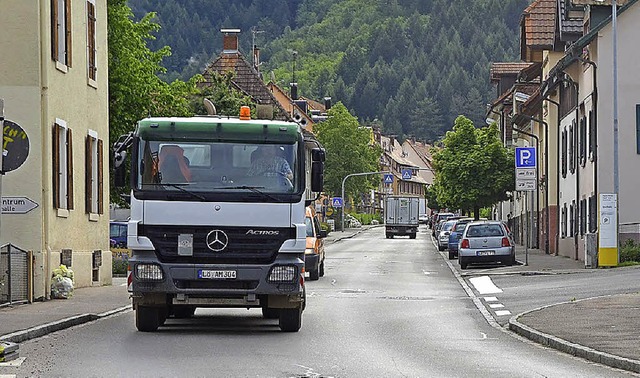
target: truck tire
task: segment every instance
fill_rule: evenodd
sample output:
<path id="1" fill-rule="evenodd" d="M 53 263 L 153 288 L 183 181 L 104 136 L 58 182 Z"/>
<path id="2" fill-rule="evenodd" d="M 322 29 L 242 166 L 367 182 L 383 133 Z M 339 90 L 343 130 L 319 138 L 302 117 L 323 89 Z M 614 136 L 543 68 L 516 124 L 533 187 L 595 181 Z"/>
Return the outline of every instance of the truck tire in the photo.
<path id="1" fill-rule="evenodd" d="M 135 313 L 135 321 L 137 330 L 143 332 L 152 332 L 156 331 L 160 324 L 161 317 L 159 308 L 155 307 L 141 306 L 137 306 Z"/>
<path id="2" fill-rule="evenodd" d="M 279 318 L 280 314 L 280 309 L 274 308 L 269 308 L 265 306 L 262 307 L 262 312 L 263 318 L 268 319 L 275 319 Z"/>
<path id="3" fill-rule="evenodd" d="M 319 267 L 319 276 L 322 277 L 325 275 L 325 264 L 324 259 L 323 259 Z"/>
<path id="4" fill-rule="evenodd" d="M 319 265 L 318 268 L 315 269 L 310 271 L 309 274 L 309 279 L 310 281 L 314 281 L 319 279 Z"/>
<path id="5" fill-rule="evenodd" d="M 292 309 L 289 308 L 285 309 L 281 309 L 279 316 L 279 326 L 282 331 L 287 332 L 298 332 L 301 327 L 302 323 L 302 308 L 294 308 Z"/>

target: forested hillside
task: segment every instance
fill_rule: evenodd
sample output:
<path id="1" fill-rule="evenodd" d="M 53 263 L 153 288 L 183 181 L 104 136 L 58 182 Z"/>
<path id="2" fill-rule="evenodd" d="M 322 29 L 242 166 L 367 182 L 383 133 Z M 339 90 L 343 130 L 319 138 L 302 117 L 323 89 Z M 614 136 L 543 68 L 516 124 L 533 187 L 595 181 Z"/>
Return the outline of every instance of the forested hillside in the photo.
<path id="1" fill-rule="evenodd" d="M 292 80 L 295 50 L 295 77 L 304 96 L 319 99 L 330 95 L 334 101 L 341 101 L 362 121 L 382 124 L 384 133 L 435 140 L 450 128 L 457 115 L 464 114 L 480 126 L 484 124 L 485 106 L 496 95 L 489 83 L 490 62 L 518 60 L 518 25 L 520 15 L 528 4 L 528 0 L 220 0 L 130 0 L 130 6 L 138 17 L 153 10 L 162 28 L 152 43 L 154 50 L 168 44 L 174 54 L 165 60 L 168 80 L 178 77 L 185 79 L 200 71 L 208 61 L 220 53 L 222 37 L 219 30 L 223 27 L 242 29 L 241 50 L 249 59 L 254 28 L 256 44 L 261 48 L 262 72 L 274 71 L 277 82 L 286 89 Z"/>

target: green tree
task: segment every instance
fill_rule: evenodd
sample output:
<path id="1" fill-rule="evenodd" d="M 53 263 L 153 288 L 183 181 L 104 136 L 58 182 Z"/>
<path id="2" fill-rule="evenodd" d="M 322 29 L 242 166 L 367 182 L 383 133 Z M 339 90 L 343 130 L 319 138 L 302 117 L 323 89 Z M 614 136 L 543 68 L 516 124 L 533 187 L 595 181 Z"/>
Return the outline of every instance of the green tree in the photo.
<path id="1" fill-rule="evenodd" d="M 326 150 L 325 175 L 325 192 L 331 195 L 340 195 L 342 186 L 342 181 L 348 174 L 367 172 L 374 172 L 379 170 L 379 160 L 382 151 L 379 146 L 371 144 L 371 130 L 360 126 L 356 118 L 350 114 L 342 103 L 338 102 L 329 110 L 327 120 L 314 125 L 314 132 L 320 142 Z M 345 197 L 356 197 L 374 187 L 381 179 L 377 176 L 355 176 L 345 182 Z"/>
<path id="2" fill-rule="evenodd" d="M 207 98 L 212 102 L 216 108 L 216 113 L 220 115 L 229 116 L 238 116 L 240 107 L 244 105 L 249 106 L 255 110 L 255 105 L 252 101 L 251 97 L 236 89 L 232 82 L 235 76 L 234 71 L 229 71 L 223 74 L 213 73 L 207 86 L 200 86 L 198 93 L 194 94 L 191 99 L 191 104 L 194 114 L 202 115 L 207 113 L 202 99 Z"/>
<path id="3" fill-rule="evenodd" d="M 164 57 L 170 55 L 170 49 L 166 47 L 154 52 L 147 47 L 147 41 L 154 39 L 152 33 L 160 28 L 153 22 L 154 14 L 150 12 L 138 22 L 133 21 L 133 15 L 125 0 L 109 0 L 108 5 L 109 111 L 110 139 L 111 145 L 121 135 L 133 130 L 137 121 L 148 116 L 186 116 L 192 114 L 188 97 L 195 93 L 197 78 L 185 82 L 176 80 L 170 84 L 159 79 L 158 74 L 164 72 L 161 62 Z M 111 186 L 111 199 L 115 202 L 121 202 L 120 195 L 122 191 Z"/>
<path id="4" fill-rule="evenodd" d="M 456 120 L 452 131 L 448 131 L 442 142 L 442 147 L 437 148 L 433 156 L 433 165 L 436 172 L 434 184 L 438 203 L 452 209 L 460 209 L 464 211 L 473 211 L 475 219 L 479 218 L 481 208 L 490 206 L 507 198 L 506 193 L 513 190 L 515 183 L 514 158 L 513 151 L 504 148 L 499 137 L 499 131 L 496 124 L 477 129 L 469 119 L 460 115 Z"/>

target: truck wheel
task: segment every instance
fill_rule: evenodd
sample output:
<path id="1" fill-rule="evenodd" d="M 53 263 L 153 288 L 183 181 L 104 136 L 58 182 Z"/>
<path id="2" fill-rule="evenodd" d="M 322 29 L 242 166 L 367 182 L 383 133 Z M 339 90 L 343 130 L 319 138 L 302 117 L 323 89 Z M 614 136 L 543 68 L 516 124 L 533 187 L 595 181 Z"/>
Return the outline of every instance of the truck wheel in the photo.
<path id="1" fill-rule="evenodd" d="M 410 239 L 416 239 L 416 234 L 414 233 L 412 234 L 410 234 Z"/>
<path id="2" fill-rule="evenodd" d="M 319 279 L 319 267 L 315 269 L 310 271 L 309 274 L 309 279 L 310 281 L 314 281 Z"/>
<path id="3" fill-rule="evenodd" d="M 292 309 L 289 308 L 285 309 L 281 309 L 279 316 L 279 326 L 282 331 L 287 332 L 298 332 L 301 327 L 302 323 L 302 308 L 296 308 Z"/>
<path id="4" fill-rule="evenodd" d="M 323 259 L 319 267 L 319 276 L 322 277 L 325 275 L 325 263 Z"/>
<path id="5" fill-rule="evenodd" d="M 275 308 L 270 308 L 263 306 L 262 308 L 262 312 L 263 318 L 268 319 L 274 319 L 279 318 L 280 314 L 280 310 Z"/>
<path id="6" fill-rule="evenodd" d="M 168 307 L 164 307 L 159 309 L 159 326 L 161 326 L 165 323 L 167 318 L 169 315 L 169 309 Z"/>
<path id="7" fill-rule="evenodd" d="M 138 306 L 135 312 L 135 319 L 136 327 L 138 331 L 145 332 L 152 332 L 156 331 L 160 324 L 160 309 L 156 307 Z"/>
<path id="8" fill-rule="evenodd" d="M 183 319 L 190 318 L 194 315 L 196 308 L 193 306 L 175 306 L 172 311 L 175 318 L 178 319 Z"/>

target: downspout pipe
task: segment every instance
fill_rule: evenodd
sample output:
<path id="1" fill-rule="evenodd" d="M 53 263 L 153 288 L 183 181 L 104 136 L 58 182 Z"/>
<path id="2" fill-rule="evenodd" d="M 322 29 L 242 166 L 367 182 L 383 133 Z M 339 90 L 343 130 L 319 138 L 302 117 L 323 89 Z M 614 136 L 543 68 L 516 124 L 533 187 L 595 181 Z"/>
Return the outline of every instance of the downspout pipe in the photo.
<path id="1" fill-rule="evenodd" d="M 560 209 L 559 202 L 560 192 L 559 188 L 560 176 L 560 160 L 559 155 L 561 150 L 560 141 L 560 103 L 545 96 L 542 101 L 547 101 L 555 105 L 557 109 L 556 119 L 558 130 L 557 141 L 556 172 L 556 221 L 555 246 L 555 250 L 554 255 L 557 256 L 559 255 L 560 221 Z"/>
<path id="2" fill-rule="evenodd" d="M 545 183 L 545 188 L 544 195 L 546 219 L 545 230 L 546 235 L 545 238 L 545 253 L 549 255 L 549 243 L 550 223 L 549 202 L 549 198 L 548 194 L 549 188 L 548 169 L 549 165 L 548 161 L 549 151 L 548 131 L 549 127 L 546 121 L 523 114 L 518 115 L 524 118 L 538 123 L 544 125 L 545 145 L 545 165 L 544 169 Z M 532 136 L 534 134 L 529 134 L 525 132 L 518 130 L 518 132 L 521 132 L 526 135 Z M 539 213 L 539 201 L 536 201 L 538 209 L 538 215 Z M 536 136 L 536 143 L 538 143 L 538 140 Z M 538 164 L 536 167 L 538 168 Z"/>

